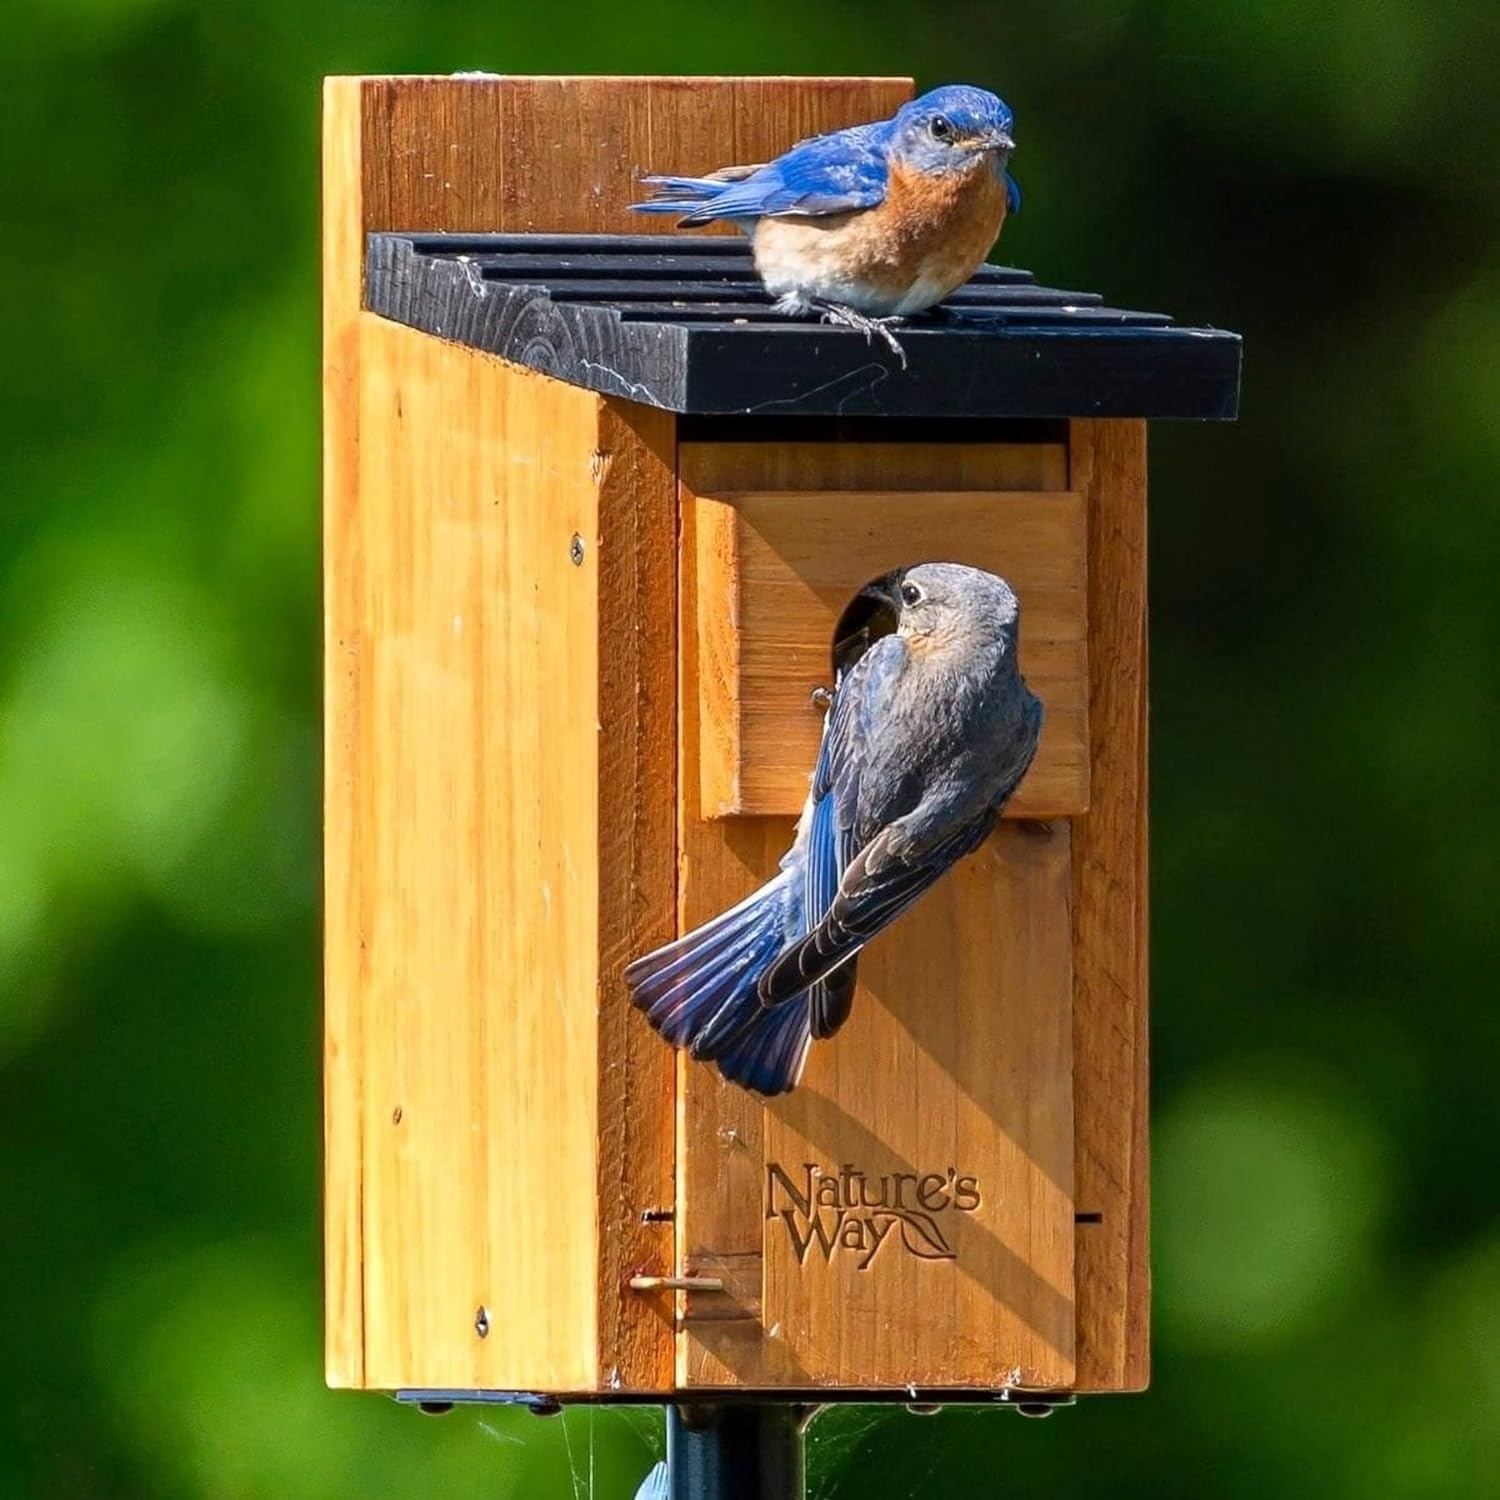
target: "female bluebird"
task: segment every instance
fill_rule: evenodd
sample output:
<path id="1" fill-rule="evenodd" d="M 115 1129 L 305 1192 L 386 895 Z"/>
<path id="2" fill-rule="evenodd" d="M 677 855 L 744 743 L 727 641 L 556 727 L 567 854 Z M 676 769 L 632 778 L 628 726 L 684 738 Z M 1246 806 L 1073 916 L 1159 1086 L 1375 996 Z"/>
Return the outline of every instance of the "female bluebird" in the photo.
<path id="1" fill-rule="evenodd" d="M 796 1086 L 812 1039 L 830 1037 L 848 1017 L 854 993 L 856 954 L 961 857 L 979 846 L 1034 757 L 1043 711 L 1016 667 L 1020 607 L 1009 585 L 991 574 L 951 563 L 928 563 L 898 571 L 866 587 L 846 615 L 834 655 L 844 661 L 825 720 L 819 757 L 793 844 L 773 878 L 743 902 L 669 945 L 632 962 L 623 975 L 632 999 L 664 1037 L 748 1089 L 772 1096 Z M 896 631 L 868 640 L 881 615 Z"/>
<path id="2" fill-rule="evenodd" d="M 881 336 L 901 354 L 888 325 L 932 307 L 969 279 L 992 249 L 1007 214 L 1020 209 L 1020 190 L 1006 168 L 1012 147 L 1012 111 L 997 95 L 969 86 L 952 84 L 906 104 L 891 120 L 853 127 L 805 141 L 767 165 L 725 168 L 704 177 L 647 176 L 655 196 L 632 207 L 641 212 L 680 214 L 684 227 L 727 219 L 750 236 L 756 269 L 781 311 L 800 316 L 816 306 L 827 320 Z"/>

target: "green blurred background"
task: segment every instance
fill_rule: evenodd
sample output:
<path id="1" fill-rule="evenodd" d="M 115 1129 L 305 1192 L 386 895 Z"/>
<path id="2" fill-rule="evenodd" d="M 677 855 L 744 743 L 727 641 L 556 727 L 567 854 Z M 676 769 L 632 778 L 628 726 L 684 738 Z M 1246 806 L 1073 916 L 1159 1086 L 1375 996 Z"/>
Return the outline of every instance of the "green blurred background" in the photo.
<path id="1" fill-rule="evenodd" d="M 444 0 L 39 0 L 0 9 L 0 284 L 6 288 L 0 471 L 0 1496 L 53 1500 L 401 1500 L 405 1497 L 629 1497 L 661 1438 L 654 1416 L 580 1412 L 551 1423 L 502 1410 L 429 1419 L 377 1397 L 325 1393 L 320 1374 L 317 812 L 319 407 L 316 203 L 319 75 L 355 71 L 915 72 L 923 86 L 961 78 L 997 87 L 1016 108 L 1026 212 L 1006 229 L 1002 256 L 1051 280 L 1245 333 L 1245 413 L 1237 427 L 1158 427 L 1153 436 L 1152 587 L 1156 1382 L 1148 1397 L 1093 1402 L 1035 1424 L 1006 1413 L 836 1413 L 813 1429 L 815 1496 L 1046 1495 L 1469 1497 L 1500 1483 L 1500 1167 L 1495 1110 L 1500 674 L 1500 169 L 1494 81 L 1500 6 L 1411 0 L 1096 0 L 810 3 L 512 6 Z"/>

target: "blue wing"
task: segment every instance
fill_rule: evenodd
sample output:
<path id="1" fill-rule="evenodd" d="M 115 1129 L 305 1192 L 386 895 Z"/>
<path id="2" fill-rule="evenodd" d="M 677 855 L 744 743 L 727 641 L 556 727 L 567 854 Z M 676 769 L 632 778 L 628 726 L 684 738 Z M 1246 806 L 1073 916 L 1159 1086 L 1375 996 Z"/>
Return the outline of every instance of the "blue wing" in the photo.
<path id="1" fill-rule="evenodd" d="M 804 868 L 803 935 L 815 928 L 835 900 L 845 860 L 844 842 L 838 828 L 836 799 L 829 789 L 821 795 L 814 792 Z M 856 976 L 855 965 L 851 962 L 808 988 L 809 1021 L 813 1037 L 822 1038 L 832 1035 L 847 1017 L 852 1005 Z M 825 721 L 824 746 L 828 744 L 834 709 L 830 709 L 829 721 Z"/>
<path id="2" fill-rule="evenodd" d="M 803 915 L 807 932 L 815 931 L 837 899 L 846 868 L 857 852 L 859 785 L 869 735 L 878 718 L 888 688 L 900 672 L 906 658 L 906 644 L 894 635 L 880 638 L 839 681 L 827 718 L 811 791 L 812 807 L 806 848 Z M 855 966 L 851 956 L 848 962 L 832 968 L 807 988 L 814 1038 L 831 1036 L 848 1016 L 854 993 Z"/>
<path id="3" fill-rule="evenodd" d="M 804 912 L 809 934 L 782 952 L 760 977 L 756 987 L 763 1005 L 774 1008 L 804 991 L 815 994 L 853 960 L 863 946 L 913 904 L 956 860 L 973 851 L 988 835 L 1004 797 L 977 819 L 955 828 L 916 857 L 892 855 L 888 829 L 882 828 L 861 847 L 857 836 L 862 821 L 861 776 L 866 762 L 869 736 L 879 724 L 885 698 L 905 662 L 906 647 L 898 637 L 884 637 L 861 658 L 836 701 L 813 782 L 818 814 L 826 801 L 835 807 L 838 883 L 832 899 Z"/>
<path id="4" fill-rule="evenodd" d="M 998 813 L 991 807 L 973 821 L 960 826 L 914 859 L 891 856 L 889 830 L 883 829 L 850 861 L 832 905 L 814 930 L 796 944 L 782 952 L 760 976 L 756 988 L 762 1004 L 773 1009 L 806 989 L 810 993 L 850 962 L 869 941 L 902 914 L 956 861 L 974 850 L 988 836 Z"/>
<path id="5" fill-rule="evenodd" d="M 877 642 L 840 680 L 828 715 L 805 820 L 777 875 L 746 900 L 671 943 L 630 963 L 623 972 L 632 1000 L 661 1035 L 701 1059 L 714 1061 L 727 1078 L 768 1096 L 796 1086 L 812 1038 L 831 1034 L 847 1018 L 855 986 L 854 948 L 800 987 L 807 1001 L 766 1009 L 757 990 L 760 977 L 782 954 L 816 933 L 839 898 L 846 866 L 854 855 L 860 774 L 866 758 L 865 747 L 888 689 L 905 659 L 905 644 L 892 636 Z"/>
<path id="6" fill-rule="evenodd" d="M 1017 214 L 1021 211 L 1022 203 L 1022 193 L 1018 182 L 1007 169 L 1004 174 L 1007 193 L 1007 213 L 1011 215 Z"/>
<path id="7" fill-rule="evenodd" d="M 771 163 L 751 169 L 732 168 L 704 177 L 648 177 L 643 180 L 658 191 L 650 200 L 632 205 L 636 211 L 680 214 L 683 226 L 701 225 L 719 219 L 750 219 L 788 214 L 818 216 L 874 207 L 884 200 L 888 179 L 886 148 L 890 122 L 853 127 L 802 142 Z"/>
<path id="8" fill-rule="evenodd" d="M 839 867 L 840 876 L 854 853 L 855 828 L 859 820 L 860 783 L 866 761 L 868 741 L 879 722 L 890 690 L 906 665 L 908 651 L 904 639 L 894 634 L 878 638 L 859 658 L 842 681 L 833 704 L 814 775 L 813 794 L 820 799 L 831 792 L 837 809 L 836 820 L 842 845 Z"/>

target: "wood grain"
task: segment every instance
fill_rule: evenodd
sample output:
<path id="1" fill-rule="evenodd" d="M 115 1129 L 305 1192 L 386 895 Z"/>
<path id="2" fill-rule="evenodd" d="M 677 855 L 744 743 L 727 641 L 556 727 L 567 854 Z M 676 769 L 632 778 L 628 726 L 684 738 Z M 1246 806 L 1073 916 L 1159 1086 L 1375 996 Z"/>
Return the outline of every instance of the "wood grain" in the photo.
<path id="1" fill-rule="evenodd" d="M 323 454 L 325 878 L 324 1079 L 324 1247 L 326 1380 L 332 1387 L 364 1386 L 363 1189 L 363 1031 L 360 999 L 366 984 L 360 941 L 367 891 L 355 877 L 363 864 L 362 830 L 368 826 L 367 781 L 361 756 L 362 640 L 349 609 L 363 586 L 364 563 L 359 484 L 359 273 L 364 238 L 359 216 L 363 167 L 357 93 L 332 87 L 326 96 L 323 141 L 323 274 L 324 450 Z"/>
<path id="2" fill-rule="evenodd" d="M 766 161 L 804 136 L 888 116 L 912 95 L 912 80 L 901 78 L 842 78 L 504 77 L 377 77 L 329 79 L 329 95 L 354 95 L 361 115 L 364 159 L 362 229 L 671 233 L 672 220 L 631 214 L 627 206 L 641 196 L 639 177 L 643 172 L 698 172 L 733 160 Z"/>
<path id="3" fill-rule="evenodd" d="M 620 973 L 631 959 L 673 937 L 676 878 L 676 516 L 675 423 L 667 414 L 611 400 L 602 404 L 589 468 L 598 490 L 596 535 L 584 540 L 597 549 L 598 605 L 596 618 L 598 802 L 600 810 L 597 889 L 599 907 L 597 1021 L 598 1348 L 596 1382 L 600 1390 L 665 1390 L 672 1383 L 674 1363 L 670 1326 L 627 1285 L 637 1270 L 669 1263 L 674 1243 L 671 1223 L 645 1215 L 671 1206 L 675 1171 L 675 1065 L 641 1015 L 628 1002 Z"/>
<path id="4" fill-rule="evenodd" d="M 327 1374 L 335 1386 L 662 1390 L 671 1380 L 672 1325 L 662 1308 L 621 1290 L 628 1272 L 670 1264 L 672 1228 L 639 1216 L 668 1202 L 673 1189 L 672 1059 L 625 1003 L 618 968 L 667 934 L 673 889 L 674 505 L 671 419 L 604 400 L 360 313 L 366 230 L 645 230 L 627 211 L 638 169 L 692 167 L 744 145 L 770 155 L 803 112 L 822 130 L 887 114 L 911 94 L 907 80 L 765 80 L 762 117 L 740 122 L 738 81 L 343 78 L 325 84 L 324 179 L 326 850 L 325 1066 Z M 581 569 L 567 557 L 574 529 L 587 543 Z M 490 1336 L 473 1331 L 478 1306 L 490 1309 Z"/>
<path id="5" fill-rule="evenodd" d="M 1149 1191 L 1148 1132 L 1146 469 L 1144 422 L 1082 420 L 1070 428 L 1070 484 L 1087 496 L 1089 533 L 1090 713 L 1093 752 L 1091 809 L 1073 828 L 1074 954 L 1075 1181 L 1078 1209 L 1102 1220 L 1078 1225 L 1078 1390 L 1142 1390 L 1149 1380 Z"/>
<path id="6" fill-rule="evenodd" d="M 1042 834 L 1011 824 L 933 892 L 863 959 L 854 1017 L 836 1040 L 816 1046 L 803 1085 L 786 1099 L 763 1106 L 706 1067 L 680 1060 L 678 1243 L 682 1270 L 724 1274 L 730 1292 L 686 1297 L 677 1376 L 683 1387 L 837 1388 L 1068 1386 L 1073 1375 L 1070 855 L 1066 824 Z M 724 649 L 695 630 L 704 563 L 715 566 L 715 550 L 694 535 L 703 494 L 888 490 L 931 492 L 1064 489 L 1066 461 L 1056 445 L 766 444 L 681 444 L 684 532 L 681 551 L 682 775 L 680 923 L 689 927 L 738 899 L 769 874 L 792 836 L 791 819 L 709 819 L 694 770 L 705 734 L 694 690 L 704 652 Z M 816 1246 L 800 1265 L 781 1197 L 768 1205 L 768 1173 L 773 1162 L 798 1184 L 811 1164 L 838 1173 L 844 1163 L 891 1183 L 932 1173 L 976 1176 L 981 1205 L 971 1213 L 949 1205 L 932 1216 L 955 1258 L 926 1259 L 896 1241 L 921 1229 L 897 1225 L 864 1270 L 847 1246 L 826 1263 Z"/>
<path id="7" fill-rule="evenodd" d="M 810 771 L 816 759 L 823 714 L 811 699 L 814 688 L 831 686 L 829 646 L 840 612 L 863 584 L 902 564 L 930 560 L 958 560 L 1002 575 L 1014 586 L 1022 604 L 1020 667 L 1047 709 L 1037 757 L 1005 811 L 1009 818 L 1045 819 L 1082 813 L 1088 805 L 1085 515 L 1081 495 L 1065 493 L 959 491 L 922 493 L 842 492 L 695 496 L 693 530 L 699 547 L 696 626 L 702 645 L 699 680 L 701 806 L 707 816 L 800 814 Z"/>
<path id="8" fill-rule="evenodd" d="M 330 984 L 358 1008 L 362 1038 L 364 1384 L 376 1387 L 518 1387 L 562 1391 L 659 1386 L 669 1373 L 670 1331 L 619 1292 L 626 1261 L 665 1252 L 666 1230 L 639 1217 L 671 1191 L 671 1067 L 621 996 L 617 971 L 629 954 L 660 939 L 672 885 L 671 740 L 653 716 L 623 718 L 624 703 L 661 708 L 672 697 L 670 475 L 658 432 L 638 432 L 597 398 L 370 318 L 362 333 L 361 572 L 356 589 L 329 604 L 360 644 L 358 805 L 329 796 L 328 844 L 357 824 L 361 923 L 352 952 L 330 952 Z M 489 1337 L 474 1331 L 477 1308 L 488 1309 Z M 569 555 L 574 535 L 586 543 L 581 567 Z"/>

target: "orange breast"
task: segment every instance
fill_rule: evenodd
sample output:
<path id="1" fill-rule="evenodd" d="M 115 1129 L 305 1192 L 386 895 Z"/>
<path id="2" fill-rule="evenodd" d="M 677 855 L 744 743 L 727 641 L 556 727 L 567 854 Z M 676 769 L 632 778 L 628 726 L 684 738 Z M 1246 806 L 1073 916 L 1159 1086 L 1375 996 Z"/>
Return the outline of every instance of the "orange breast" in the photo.
<path id="1" fill-rule="evenodd" d="M 886 201 L 879 215 L 879 229 L 884 242 L 879 259 L 893 286 L 910 286 L 929 306 L 967 281 L 989 253 L 1003 225 L 1007 203 L 1004 183 L 988 159 L 978 159 L 969 169 L 937 176 L 918 174 L 895 164 L 892 169 Z"/>
<path id="2" fill-rule="evenodd" d="M 752 240 L 757 268 L 772 296 L 791 295 L 845 304 L 872 315 L 909 314 L 926 310 L 966 281 L 986 256 L 999 233 L 1006 211 L 1005 186 L 988 159 L 979 159 L 966 170 L 930 178 L 894 167 L 885 200 L 872 209 L 817 217 L 787 216 L 760 220 Z"/>

